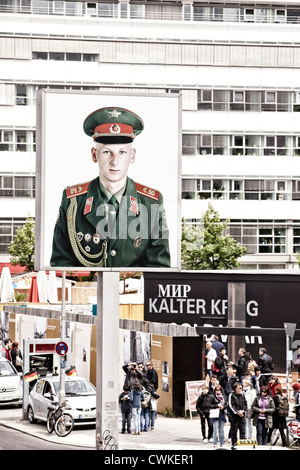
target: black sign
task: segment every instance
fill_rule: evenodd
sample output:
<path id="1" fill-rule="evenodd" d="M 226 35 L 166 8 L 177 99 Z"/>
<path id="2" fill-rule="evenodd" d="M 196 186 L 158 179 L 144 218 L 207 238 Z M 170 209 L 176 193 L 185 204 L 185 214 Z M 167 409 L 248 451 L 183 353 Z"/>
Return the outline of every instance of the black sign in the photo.
<path id="1" fill-rule="evenodd" d="M 256 326 L 263 328 L 282 328 L 284 322 L 298 323 L 300 315 L 300 274 L 262 274 L 258 272 L 249 274 L 237 271 L 230 273 L 183 272 L 179 273 L 144 273 L 145 287 L 144 320 L 153 322 L 197 325 L 201 326 L 207 323 L 214 325 L 227 325 L 228 321 L 229 303 L 229 284 L 236 283 L 244 286 L 245 297 L 244 303 L 241 307 L 244 311 L 245 327 Z"/>

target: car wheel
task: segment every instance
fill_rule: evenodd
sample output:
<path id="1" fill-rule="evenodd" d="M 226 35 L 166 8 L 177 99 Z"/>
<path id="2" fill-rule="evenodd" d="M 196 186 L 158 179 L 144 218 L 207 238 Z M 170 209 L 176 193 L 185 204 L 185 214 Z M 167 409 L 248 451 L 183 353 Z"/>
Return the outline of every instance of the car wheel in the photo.
<path id="1" fill-rule="evenodd" d="M 34 423 L 35 421 L 34 414 L 33 410 L 31 406 L 28 406 L 27 412 L 27 416 L 30 423 Z"/>

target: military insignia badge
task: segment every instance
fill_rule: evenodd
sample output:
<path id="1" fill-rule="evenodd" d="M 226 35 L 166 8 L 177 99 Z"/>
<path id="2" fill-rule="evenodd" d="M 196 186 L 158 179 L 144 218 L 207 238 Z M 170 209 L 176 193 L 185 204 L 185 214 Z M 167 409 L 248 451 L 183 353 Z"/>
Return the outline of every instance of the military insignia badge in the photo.
<path id="1" fill-rule="evenodd" d="M 90 247 L 88 246 L 85 247 L 86 252 L 90 252 Z"/>
<path id="2" fill-rule="evenodd" d="M 84 235 L 84 240 L 87 242 L 91 241 L 91 237 L 92 238 L 90 234 L 88 233 Z"/>
<path id="3" fill-rule="evenodd" d="M 162 213 L 162 221 L 164 226 L 167 227 L 167 220 L 165 208 Z"/>
<path id="4" fill-rule="evenodd" d="M 133 212 L 136 216 L 138 212 L 137 203 L 137 199 L 132 196 L 130 196 L 130 208 L 131 212 Z"/>
<path id="5" fill-rule="evenodd" d="M 140 246 L 142 242 L 141 237 L 140 236 L 136 237 L 133 241 L 133 246 L 137 248 L 140 247 Z"/>
<path id="6" fill-rule="evenodd" d="M 118 118 L 122 113 L 117 111 L 115 108 L 113 111 L 107 111 L 109 115 L 113 118 Z"/>
<path id="7" fill-rule="evenodd" d="M 81 242 L 82 241 L 84 236 L 82 232 L 78 232 L 77 235 L 78 241 Z"/>
<path id="8" fill-rule="evenodd" d="M 120 126 L 117 124 L 115 123 L 111 125 L 109 129 L 110 133 L 120 133 L 121 131 Z"/>
<path id="9" fill-rule="evenodd" d="M 84 211 L 84 215 L 86 215 L 91 212 L 92 208 L 93 197 L 91 197 L 87 199 L 86 202 Z"/>
<path id="10" fill-rule="evenodd" d="M 97 233 L 93 235 L 93 241 L 95 244 L 99 244 L 100 240 L 100 237 Z"/>

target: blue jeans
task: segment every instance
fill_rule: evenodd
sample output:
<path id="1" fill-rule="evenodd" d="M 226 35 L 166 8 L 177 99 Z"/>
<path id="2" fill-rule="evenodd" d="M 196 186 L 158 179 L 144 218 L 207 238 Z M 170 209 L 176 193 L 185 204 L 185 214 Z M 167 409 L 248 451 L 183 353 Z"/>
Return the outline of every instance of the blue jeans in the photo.
<path id="1" fill-rule="evenodd" d="M 154 428 L 156 416 L 157 412 L 154 410 L 150 410 L 149 415 L 150 413 L 150 425 L 152 429 Z"/>
<path id="2" fill-rule="evenodd" d="M 257 439 L 258 445 L 267 445 L 268 435 L 268 429 L 265 425 L 265 419 L 258 419 L 257 428 Z"/>
<path id="3" fill-rule="evenodd" d="M 132 414 L 134 425 L 135 432 L 140 432 L 140 421 L 141 407 L 138 408 L 134 407 L 132 409 Z"/>
<path id="4" fill-rule="evenodd" d="M 216 445 L 217 445 L 218 439 L 218 435 L 219 437 L 220 445 L 224 445 L 224 422 L 223 418 L 222 418 L 219 417 L 219 418 L 211 420 L 213 424 L 213 444 Z"/>
<path id="5" fill-rule="evenodd" d="M 140 421 L 140 427 L 141 431 L 147 431 L 149 430 L 150 418 L 150 412 L 149 408 L 141 408 Z"/>
<path id="6" fill-rule="evenodd" d="M 131 411 L 125 411 L 127 412 L 122 412 L 122 432 L 125 432 L 126 424 L 127 426 L 127 431 L 130 432 L 131 432 Z"/>

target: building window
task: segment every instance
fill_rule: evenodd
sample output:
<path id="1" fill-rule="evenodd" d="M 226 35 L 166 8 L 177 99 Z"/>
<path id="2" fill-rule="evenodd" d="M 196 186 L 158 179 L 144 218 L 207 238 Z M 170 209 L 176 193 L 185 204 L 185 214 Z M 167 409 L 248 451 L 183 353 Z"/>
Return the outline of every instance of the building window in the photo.
<path id="1" fill-rule="evenodd" d="M 26 223 L 26 219 L 22 218 L 10 218 L 6 219 L 4 218 L 0 218 L 0 253 L 2 254 L 6 254 L 8 250 L 8 248 L 13 240 L 16 233 L 17 228 L 22 226 Z"/>
<path id="2" fill-rule="evenodd" d="M 259 253 L 282 254 L 286 252 L 286 230 L 283 228 L 259 228 Z"/>
<path id="3" fill-rule="evenodd" d="M 26 197 L 27 198 L 35 198 L 35 176 L 28 176 L 6 175 L 0 175 L 0 197 L 9 197 L 16 198 L 20 197 L 22 198 Z"/>

